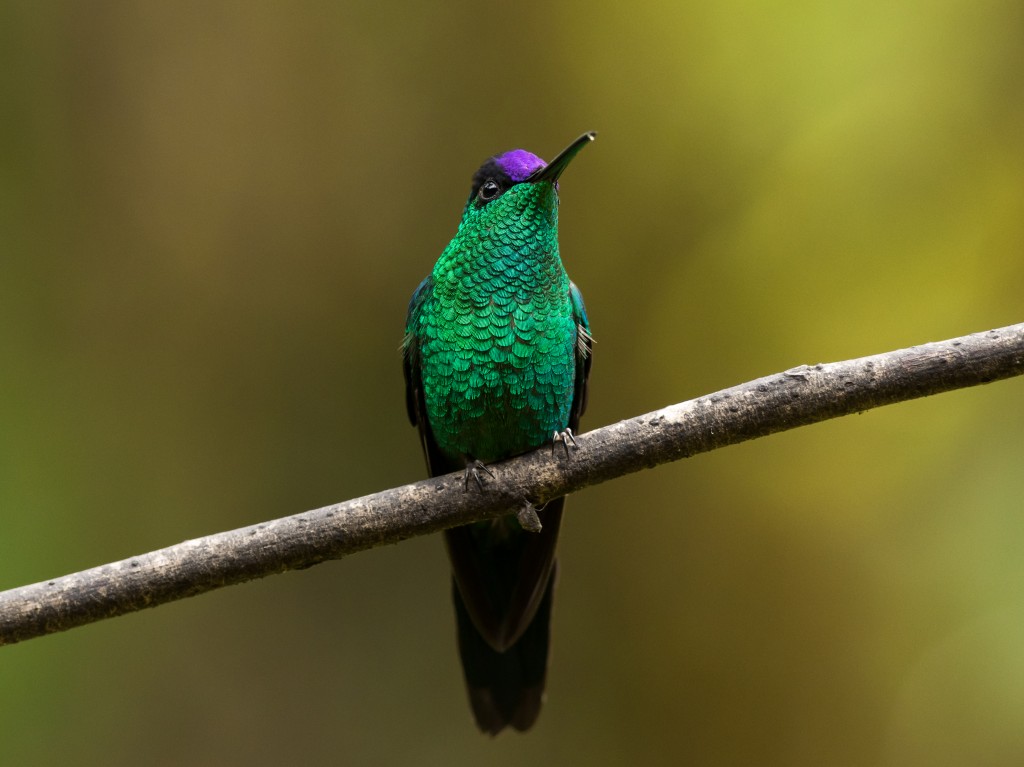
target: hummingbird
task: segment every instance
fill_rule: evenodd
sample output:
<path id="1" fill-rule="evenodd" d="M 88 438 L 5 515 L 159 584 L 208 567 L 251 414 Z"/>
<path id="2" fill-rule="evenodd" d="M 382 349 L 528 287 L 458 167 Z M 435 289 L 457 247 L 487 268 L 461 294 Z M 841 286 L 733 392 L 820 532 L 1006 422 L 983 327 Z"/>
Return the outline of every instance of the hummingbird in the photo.
<path id="1" fill-rule="evenodd" d="M 596 134 L 584 133 L 548 164 L 527 150 L 515 149 L 488 158 L 475 173 L 457 232 L 411 298 L 402 346 L 408 416 L 418 431 L 430 476 L 463 470 L 467 492 L 471 482 L 484 492 L 488 464 L 549 444 L 563 443 L 566 458 L 586 404 L 592 357 L 592 337 L 582 296 L 562 265 L 558 242 L 559 178 L 575 156 Z M 473 716 L 480 730 L 494 736 L 508 726 L 526 732 L 536 721 L 542 704 L 548 662 L 550 617 L 557 565 L 554 554 L 565 500 L 550 500 L 529 522 L 517 513 L 451 529 L 443 534 L 451 565 L 458 648 Z"/>

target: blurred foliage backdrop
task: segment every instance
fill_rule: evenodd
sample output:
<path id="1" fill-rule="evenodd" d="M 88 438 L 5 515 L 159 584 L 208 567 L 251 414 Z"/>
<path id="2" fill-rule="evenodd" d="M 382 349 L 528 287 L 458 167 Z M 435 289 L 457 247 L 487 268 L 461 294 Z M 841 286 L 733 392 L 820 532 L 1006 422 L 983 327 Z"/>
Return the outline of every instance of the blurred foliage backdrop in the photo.
<path id="1" fill-rule="evenodd" d="M 521 145 L 549 158 L 584 129 L 601 133 L 562 180 L 563 259 L 586 295 L 597 341 L 588 428 L 796 365 L 848 358 L 1022 321 L 1024 282 L 1024 6 L 1014 0 L 549 4 L 322 2 L 2 2 L 0 13 L 0 587 L 18 586 L 195 537 L 384 489 L 424 476 L 415 433 L 406 421 L 398 351 L 407 299 L 454 231 L 472 172 L 487 155 Z M 573 498 L 564 534 L 548 704 L 534 732 L 486 740 L 472 726 L 457 664 L 445 558 L 439 539 L 416 541 L 0 650 L 0 741 L 4 764 L 393 764 L 1020 765 L 1024 756 L 1024 381 L 1017 380 L 888 408 L 747 444 L 598 487 Z"/>

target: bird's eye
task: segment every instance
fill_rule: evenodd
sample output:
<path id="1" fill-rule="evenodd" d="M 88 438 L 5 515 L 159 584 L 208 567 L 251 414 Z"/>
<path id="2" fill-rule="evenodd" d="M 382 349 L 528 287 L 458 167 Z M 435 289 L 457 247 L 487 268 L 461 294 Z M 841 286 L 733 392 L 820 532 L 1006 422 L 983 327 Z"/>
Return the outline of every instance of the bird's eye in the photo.
<path id="1" fill-rule="evenodd" d="M 487 179 L 481 186 L 478 193 L 478 195 L 481 201 L 488 202 L 499 196 L 501 190 L 499 184 L 492 179 Z"/>

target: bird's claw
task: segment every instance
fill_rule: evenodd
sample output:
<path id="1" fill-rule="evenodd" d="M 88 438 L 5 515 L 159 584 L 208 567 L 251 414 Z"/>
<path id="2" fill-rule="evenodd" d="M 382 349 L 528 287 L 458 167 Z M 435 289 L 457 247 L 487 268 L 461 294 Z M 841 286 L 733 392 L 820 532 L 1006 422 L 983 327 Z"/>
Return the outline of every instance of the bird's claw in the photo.
<path id="1" fill-rule="evenodd" d="M 468 491 L 469 483 L 470 479 L 473 479 L 480 490 L 483 490 L 483 481 L 480 476 L 481 471 L 493 478 L 494 474 L 483 462 L 474 459 L 467 462 L 464 475 L 464 491 Z"/>
<path id="2" fill-rule="evenodd" d="M 554 456 L 555 446 L 559 441 L 564 445 L 565 454 L 568 459 L 570 455 L 570 442 L 574 450 L 578 447 L 577 443 L 571 428 L 567 428 L 561 431 L 554 431 L 551 446 L 551 452 Z"/>

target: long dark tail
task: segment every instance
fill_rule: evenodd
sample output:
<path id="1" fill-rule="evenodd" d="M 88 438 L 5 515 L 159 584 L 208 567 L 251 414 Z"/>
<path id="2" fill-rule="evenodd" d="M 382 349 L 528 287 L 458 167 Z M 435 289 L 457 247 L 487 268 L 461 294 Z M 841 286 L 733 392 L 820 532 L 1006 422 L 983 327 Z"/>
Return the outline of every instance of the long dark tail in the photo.
<path id="1" fill-rule="evenodd" d="M 471 705 L 478 727 L 494 736 L 508 725 L 522 732 L 531 727 L 539 715 L 543 699 L 549 652 L 550 619 L 556 571 L 555 566 L 533 620 L 519 639 L 504 652 L 500 653 L 493 649 L 475 627 L 457 586 L 453 583 L 453 597 L 457 619 L 458 646 Z"/>

